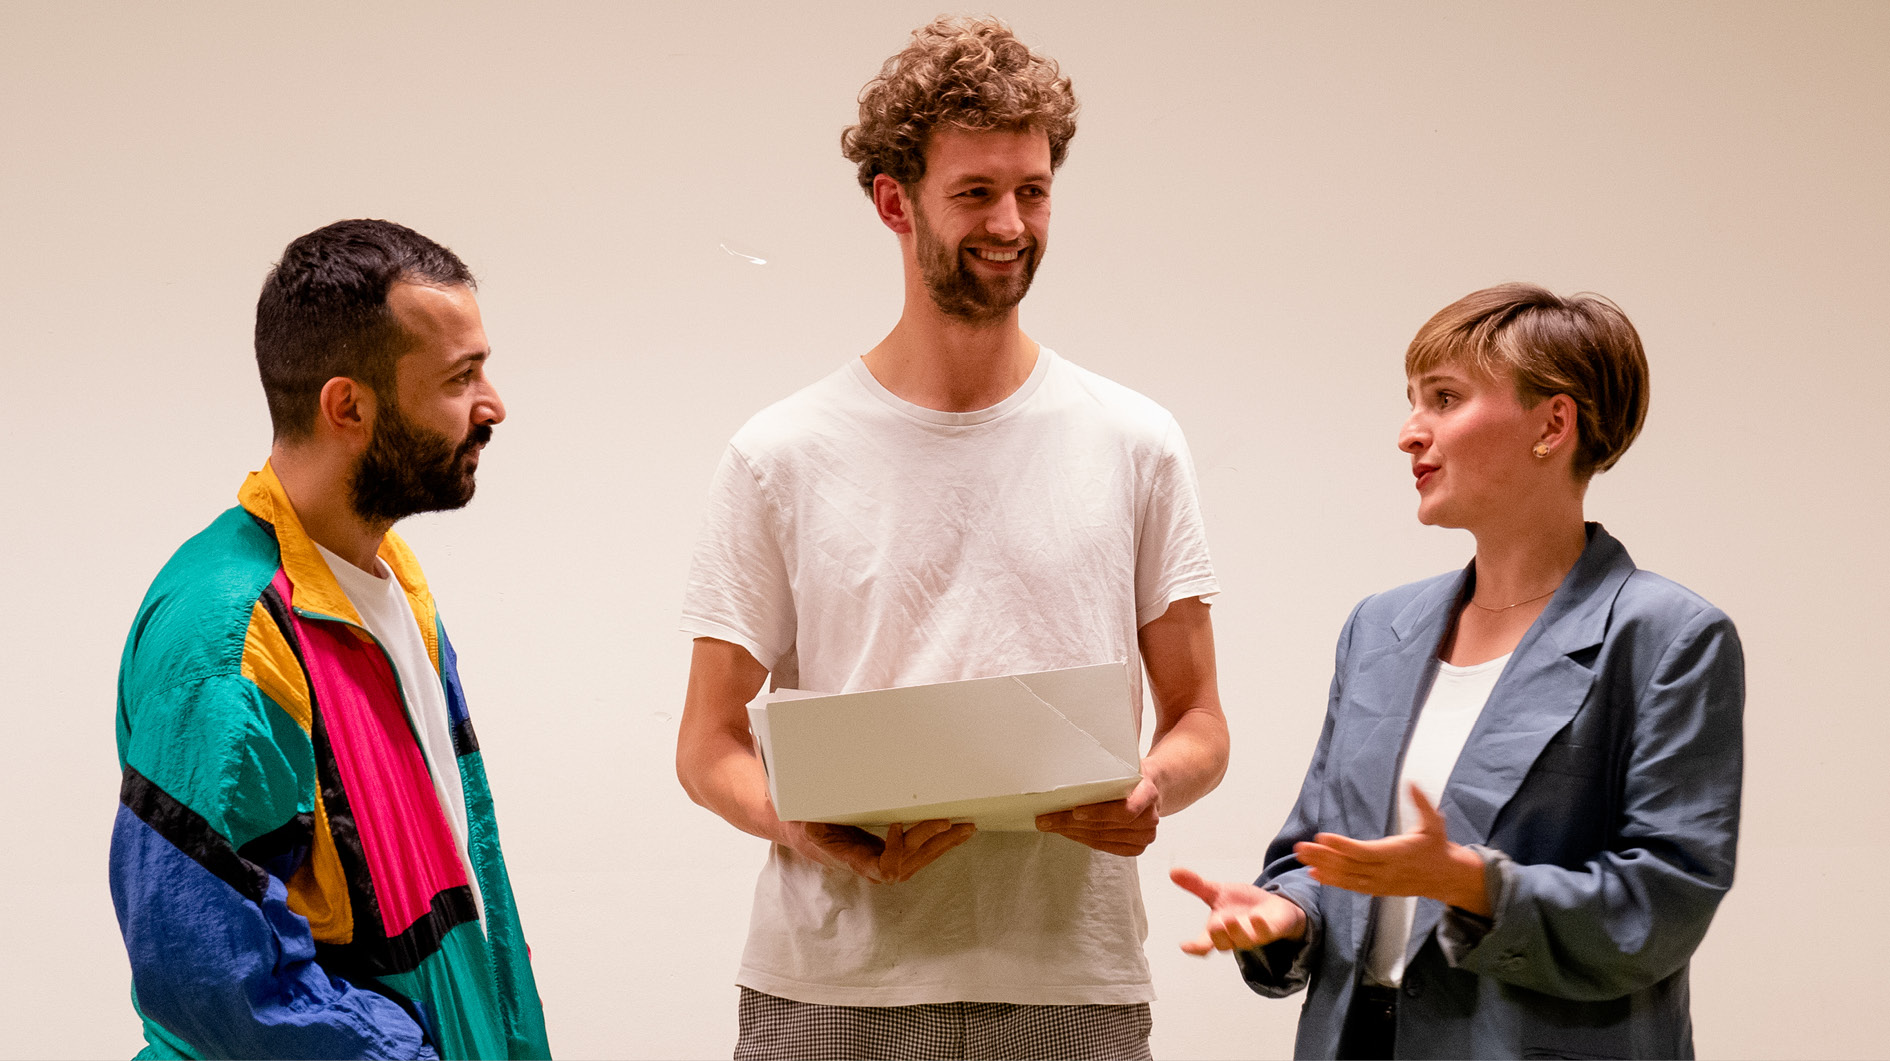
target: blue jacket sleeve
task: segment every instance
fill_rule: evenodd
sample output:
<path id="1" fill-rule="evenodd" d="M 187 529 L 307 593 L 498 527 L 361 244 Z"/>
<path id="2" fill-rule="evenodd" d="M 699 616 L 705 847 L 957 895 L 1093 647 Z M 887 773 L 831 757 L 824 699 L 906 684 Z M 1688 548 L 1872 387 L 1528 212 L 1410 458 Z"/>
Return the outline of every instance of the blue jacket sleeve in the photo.
<path id="1" fill-rule="evenodd" d="M 286 880 L 306 852 L 306 815 L 292 815 L 283 825 L 238 847 L 219 825 L 281 811 L 284 781 L 296 774 L 264 723 L 226 739 L 213 738 L 165 753 L 162 768 L 145 764 L 181 790 L 194 785 L 195 808 L 127 762 L 111 843 L 109 884 L 133 973 L 134 998 L 152 1040 L 204 1057 L 431 1058 L 436 1056 L 415 1018 L 398 1001 L 329 975 L 317 962 L 308 922 L 288 907 Z M 185 690 L 163 707 L 197 715 L 263 717 L 275 709 L 247 681 L 212 679 Z M 230 711 L 232 698 L 252 698 L 259 711 Z"/>
<path id="2" fill-rule="evenodd" d="M 1303 989 L 1310 980 L 1325 928 L 1319 901 L 1320 886 L 1293 854 L 1294 844 L 1310 840 L 1323 829 L 1322 820 L 1329 754 L 1343 692 L 1342 677 L 1359 611 L 1365 606 L 1362 601 L 1347 619 L 1335 651 L 1335 671 L 1329 687 L 1328 706 L 1322 730 L 1297 799 L 1283 827 L 1268 847 L 1266 866 L 1255 883 L 1296 903 L 1306 914 L 1306 934 L 1300 942 L 1283 942 L 1252 951 L 1236 952 L 1244 979 L 1255 992 L 1271 997 L 1283 997 Z"/>
<path id="3" fill-rule="evenodd" d="M 1736 631 L 1725 614 L 1709 607 L 1690 618 L 1667 646 L 1635 704 L 1618 823 L 1610 847 L 1578 868 L 1498 860 L 1503 879 L 1492 927 L 1472 945 L 1451 956 L 1461 968 L 1556 997 L 1577 1000 L 1611 1000 L 1649 987 L 1681 969 L 1703 938 L 1718 904 L 1732 883 L 1740 806 L 1742 762 L 1743 658 Z"/>

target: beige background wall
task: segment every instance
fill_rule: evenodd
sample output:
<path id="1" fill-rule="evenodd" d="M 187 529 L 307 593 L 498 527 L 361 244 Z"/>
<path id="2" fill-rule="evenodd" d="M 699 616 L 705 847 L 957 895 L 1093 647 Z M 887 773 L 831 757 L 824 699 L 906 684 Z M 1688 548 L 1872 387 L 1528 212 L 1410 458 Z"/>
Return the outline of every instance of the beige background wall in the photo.
<path id="1" fill-rule="evenodd" d="M 0 850 L 5 850 L 0 1052 L 18 1056 L 122 1056 L 137 1048 L 104 864 L 116 788 L 111 720 L 117 655 L 136 603 L 167 554 L 226 505 L 269 441 L 248 338 L 261 277 L 289 238 L 342 216 L 393 217 L 451 245 L 475 268 L 510 417 L 488 452 L 472 509 L 408 523 L 460 648 L 556 1049 L 567 1056 L 724 1057 L 732 1041 L 735 965 L 761 846 L 688 803 L 670 767 L 688 649 L 674 622 L 700 500 L 723 441 L 750 413 L 870 347 L 898 313 L 896 257 L 836 149 L 859 87 L 934 4 L 158 5 L 0 4 L 0 499 Z M 1287 1055 L 1298 1004 L 1251 997 L 1229 965 L 1178 954 L 1200 911 L 1163 879 L 1172 863 L 1247 877 L 1290 802 L 1317 730 L 1337 627 L 1360 595 L 1463 563 L 1468 537 L 1421 527 L 1394 435 L 1403 416 L 1401 349 L 1428 314 L 1471 289 L 1514 277 L 1614 296 L 1642 329 L 1654 365 L 1654 409 L 1642 442 L 1591 491 L 1590 508 L 1648 566 L 1704 592 L 1738 620 L 1749 654 L 1747 806 L 1740 878 L 1694 965 L 1696 1029 L 1705 1057 L 1880 1055 L 1887 805 L 1884 308 L 1890 284 L 1890 4 L 1109 5 L 1014 2 L 998 11 L 1073 73 L 1084 108 L 1026 329 L 1052 347 L 1167 404 L 1190 432 L 1225 594 L 1215 611 L 1236 760 L 1220 792 L 1169 823 L 1143 860 L 1157 988 L 1155 1048 L 1167 1058 Z"/>

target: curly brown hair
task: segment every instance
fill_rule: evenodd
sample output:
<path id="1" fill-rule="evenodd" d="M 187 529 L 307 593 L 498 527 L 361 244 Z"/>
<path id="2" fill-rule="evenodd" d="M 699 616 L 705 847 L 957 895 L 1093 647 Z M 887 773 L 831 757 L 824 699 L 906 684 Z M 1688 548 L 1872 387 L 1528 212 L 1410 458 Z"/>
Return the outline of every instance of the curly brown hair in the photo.
<path id="1" fill-rule="evenodd" d="M 886 61 L 877 77 L 861 91 L 859 124 L 845 128 L 840 139 L 844 156 L 858 165 L 858 181 L 870 197 L 876 174 L 886 173 L 904 186 L 917 182 L 925 173 L 924 149 L 933 129 L 943 123 L 970 130 L 1041 129 L 1048 137 L 1053 171 L 1062 164 L 1075 131 L 1077 105 L 1069 77 L 1061 76 L 1056 61 L 1035 54 L 999 20 L 941 17 L 915 31 L 907 47 Z"/>

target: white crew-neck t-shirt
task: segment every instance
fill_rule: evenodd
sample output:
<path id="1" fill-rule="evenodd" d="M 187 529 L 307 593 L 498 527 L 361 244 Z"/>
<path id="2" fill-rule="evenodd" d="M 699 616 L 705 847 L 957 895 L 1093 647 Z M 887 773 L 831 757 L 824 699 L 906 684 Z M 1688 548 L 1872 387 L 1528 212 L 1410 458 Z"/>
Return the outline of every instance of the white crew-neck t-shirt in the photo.
<path id="1" fill-rule="evenodd" d="M 882 387 L 859 359 L 756 416 L 734 436 L 716 473 L 685 599 L 683 630 L 739 644 L 773 672 L 773 685 L 825 692 L 850 692 L 1138 659 L 1137 630 L 1176 600 L 1218 591 L 1203 537 L 1191 461 L 1174 419 L 1153 401 L 1042 350 L 1029 380 L 999 404 L 977 412 L 947 413 L 908 404 Z M 738 983 L 765 993 L 818 1004 L 884 1006 L 964 1001 L 1034 1004 L 1130 1004 L 1153 998 L 1142 945 L 1146 930 L 1135 863 L 1047 833 L 980 833 L 902 884 L 879 885 L 773 845 L 760 877 Z"/>
<path id="2" fill-rule="evenodd" d="M 371 575 L 317 543 L 317 548 L 367 629 L 385 650 L 394 667 L 409 718 L 468 879 L 483 924 L 483 899 L 469 859 L 467 813 L 444 691 L 404 589 L 383 560 L 376 556 L 377 573 Z"/>
<path id="3" fill-rule="evenodd" d="M 1417 809 L 1407 790 L 1415 782 L 1436 806 L 1468 738 L 1511 654 L 1478 664 L 1461 667 L 1440 661 L 1434 682 L 1414 726 L 1397 784 L 1395 831 L 1401 833 L 1417 827 Z M 1376 984 L 1393 987 L 1401 986 L 1411 930 L 1416 915 L 1416 896 L 1374 898 L 1376 926 L 1367 966 L 1367 979 Z"/>

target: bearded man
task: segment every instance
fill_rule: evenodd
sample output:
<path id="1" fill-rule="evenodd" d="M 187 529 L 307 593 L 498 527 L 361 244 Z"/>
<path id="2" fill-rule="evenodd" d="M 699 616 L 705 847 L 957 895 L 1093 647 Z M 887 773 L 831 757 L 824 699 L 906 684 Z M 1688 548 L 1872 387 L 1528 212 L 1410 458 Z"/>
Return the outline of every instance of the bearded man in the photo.
<path id="1" fill-rule="evenodd" d="M 409 514 L 462 507 L 472 498 L 479 453 L 506 412 L 485 370 L 490 355 L 468 269 L 448 248 L 385 220 L 334 223 L 291 242 L 266 281 L 258 303 L 254 346 L 275 435 L 269 460 L 240 487 L 238 502 L 178 550 L 153 583 L 134 621 L 121 664 L 116 732 L 123 781 L 110 854 L 110 887 L 133 972 L 133 1001 L 148 1041 L 142 1057 L 548 1058 L 543 1017 L 499 843 L 490 793 L 448 640 L 418 562 L 390 527 Z"/>
<path id="2" fill-rule="evenodd" d="M 879 345 L 826 378 L 755 416 L 731 441 L 716 476 L 686 596 L 684 628 L 695 640 L 678 753 L 679 779 L 695 801 L 772 845 L 756 893 L 741 971 L 737 1058 L 989 1057 L 1148 1058 L 1150 977 L 1143 951 L 1145 924 L 1134 858 L 1155 839 L 1158 823 L 1217 786 L 1229 747 L 1216 685 L 1208 597 L 1219 589 L 1205 548 L 1191 463 L 1175 420 L 1151 400 L 1067 362 L 1020 331 L 1017 312 L 1048 245 L 1052 181 L 1076 127 L 1070 81 L 994 20 L 940 20 L 922 28 L 867 88 L 842 145 L 882 223 L 898 237 L 906 285 L 902 318 Z M 772 674 L 776 686 L 842 693 L 1123 661 L 1147 672 L 1156 722 L 1140 783 L 1126 799 L 1040 816 L 1035 833 L 985 831 L 944 821 L 900 823 L 883 838 L 857 828 L 779 819 L 743 708 Z"/>

